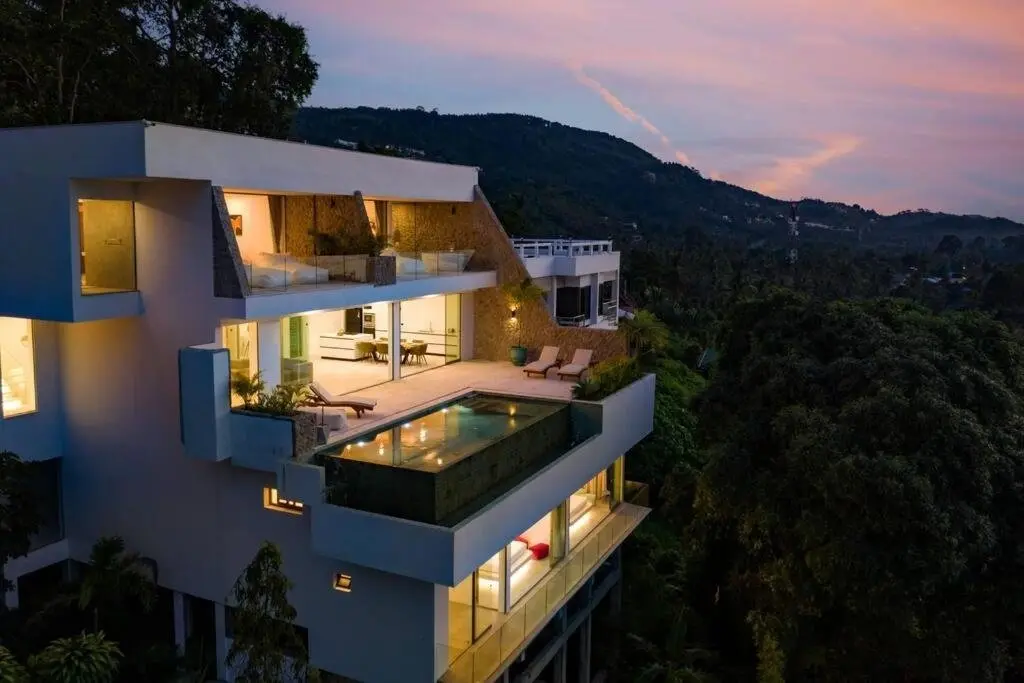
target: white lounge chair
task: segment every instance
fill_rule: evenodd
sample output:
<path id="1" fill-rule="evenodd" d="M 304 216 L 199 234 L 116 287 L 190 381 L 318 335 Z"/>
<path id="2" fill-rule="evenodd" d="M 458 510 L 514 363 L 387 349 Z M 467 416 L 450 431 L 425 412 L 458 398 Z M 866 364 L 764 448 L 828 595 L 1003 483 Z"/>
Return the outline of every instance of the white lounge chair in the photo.
<path id="1" fill-rule="evenodd" d="M 576 349 L 571 362 L 559 368 L 558 375 L 560 379 L 571 378 L 580 380 L 583 372 L 590 367 L 593 351 L 589 349 Z"/>
<path id="2" fill-rule="evenodd" d="M 539 359 L 527 365 L 523 369 L 524 373 L 528 376 L 538 375 L 545 378 L 548 370 L 558 364 L 559 347 L 551 346 L 544 346 L 541 352 Z"/>
<path id="3" fill-rule="evenodd" d="M 378 402 L 374 399 L 355 396 L 338 397 L 327 390 L 318 381 L 314 381 L 309 384 L 309 389 L 311 394 L 310 405 L 332 407 L 347 407 L 354 410 L 357 417 L 361 417 L 364 411 L 372 411 Z"/>

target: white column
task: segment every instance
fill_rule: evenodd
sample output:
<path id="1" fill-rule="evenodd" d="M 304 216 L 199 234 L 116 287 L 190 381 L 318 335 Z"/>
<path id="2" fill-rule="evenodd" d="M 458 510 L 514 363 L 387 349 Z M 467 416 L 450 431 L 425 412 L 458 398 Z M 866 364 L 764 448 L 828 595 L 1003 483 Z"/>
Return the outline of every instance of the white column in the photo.
<path id="1" fill-rule="evenodd" d="M 590 324 L 595 325 L 599 322 L 600 316 L 600 306 L 599 308 L 600 299 L 599 295 L 600 289 L 600 283 L 599 274 L 595 273 L 590 275 Z"/>
<path id="2" fill-rule="evenodd" d="M 185 604 L 185 595 L 178 591 L 173 591 L 173 608 L 174 630 L 175 644 L 179 655 L 184 655 L 187 637 L 186 627 Z"/>
<path id="3" fill-rule="evenodd" d="M 214 603 L 215 631 L 215 653 L 217 665 L 217 678 L 220 680 L 227 680 L 227 668 L 226 664 L 227 654 L 226 629 L 226 621 L 225 606 L 220 603 Z"/>
<path id="4" fill-rule="evenodd" d="M 391 318 L 390 322 L 389 347 L 389 361 L 392 373 L 392 379 L 400 379 L 401 375 L 401 338 L 402 334 L 401 325 L 401 303 L 397 301 L 390 304 L 390 314 Z"/>
<path id="5" fill-rule="evenodd" d="M 612 297 L 615 301 L 614 316 L 613 321 L 617 323 L 619 311 L 620 289 L 620 282 L 621 272 L 616 269 L 612 289 Z"/>
<path id="6" fill-rule="evenodd" d="M 281 383 L 281 319 L 260 321 L 257 326 L 258 350 L 258 367 L 268 392 Z"/>
<path id="7" fill-rule="evenodd" d="M 552 318 L 557 318 L 557 301 L 558 279 L 557 275 L 550 278 L 550 291 L 548 299 L 549 308 Z"/>

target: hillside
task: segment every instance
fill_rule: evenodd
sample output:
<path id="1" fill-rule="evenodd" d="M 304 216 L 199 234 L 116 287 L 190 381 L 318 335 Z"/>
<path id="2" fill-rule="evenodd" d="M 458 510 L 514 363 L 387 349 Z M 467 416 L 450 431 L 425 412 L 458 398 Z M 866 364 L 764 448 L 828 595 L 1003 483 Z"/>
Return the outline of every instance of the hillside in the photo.
<path id="1" fill-rule="evenodd" d="M 670 242 L 692 227 L 749 240 L 786 240 L 789 203 L 723 182 L 706 179 L 695 169 L 662 161 L 629 142 L 601 132 L 587 131 L 529 116 L 513 114 L 441 115 L 430 111 L 358 107 L 337 109 L 305 108 L 297 113 L 292 136 L 316 145 L 358 145 L 362 149 L 476 166 L 481 168 L 481 185 L 513 235 L 609 237 L 620 239 L 659 238 Z M 955 233 L 966 242 L 980 236 L 990 240 L 1024 233 L 1024 225 L 1008 220 L 917 211 L 885 216 L 863 207 L 806 199 L 800 205 L 802 240 L 919 247 L 932 247 L 944 234 Z"/>

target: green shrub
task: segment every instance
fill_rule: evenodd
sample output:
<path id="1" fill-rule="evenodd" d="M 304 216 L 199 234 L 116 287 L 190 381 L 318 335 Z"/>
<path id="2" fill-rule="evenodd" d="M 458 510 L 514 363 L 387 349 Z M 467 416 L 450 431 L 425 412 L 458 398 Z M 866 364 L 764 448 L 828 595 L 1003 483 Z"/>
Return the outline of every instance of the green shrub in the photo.
<path id="1" fill-rule="evenodd" d="M 573 387 L 573 397 L 577 399 L 594 401 L 603 399 L 639 379 L 643 373 L 636 358 L 622 357 L 601 362 L 588 371 L 587 378 Z"/>
<path id="2" fill-rule="evenodd" d="M 308 404 L 310 396 L 309 388 L 304 383 L 289 383 L 278 385 L 268 393 L 265 389 L 265 385 L 260 373 L 258 372 L 250 377 L 239 377 L 231 381 L 231 390 L 242 399 L 244 410 L 275 415 L 288 416 L 295 414 L 300 406 Z"/>

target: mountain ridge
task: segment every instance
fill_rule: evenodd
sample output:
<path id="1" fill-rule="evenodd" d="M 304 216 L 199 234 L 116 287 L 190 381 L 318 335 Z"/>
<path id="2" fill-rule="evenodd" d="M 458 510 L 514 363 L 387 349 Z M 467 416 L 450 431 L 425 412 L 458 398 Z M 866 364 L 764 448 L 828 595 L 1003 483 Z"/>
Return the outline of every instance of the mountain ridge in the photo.
<path id="1" fill-rule="evenodd" d="M 693 167 L 662 160 L 629 141 L 601 131 L 590 131 L 524 114 L 441 114 L 423 109 L 355 108 L 300 108 L 293 125 L 292 136 L 307 142 L 480 167 L 482 186 L 511 234 L 526 236 L 607 237 L 637 241 L 647 238 L 680 239 L 689 228 L 751 241 L 786 241 L 791 202 L 704 176 Z M 886 214 L 854 204 L 811 198 L 800 199 L 801 240 L 909 248 L 932 247 L 944 234 L 955 234 L 965 241 L 981 238 L 989 240 L 1024 234 L 1024 225 L 1006 218 L 915 210 Z"/>

